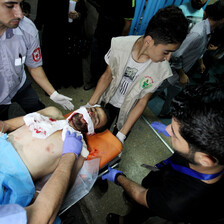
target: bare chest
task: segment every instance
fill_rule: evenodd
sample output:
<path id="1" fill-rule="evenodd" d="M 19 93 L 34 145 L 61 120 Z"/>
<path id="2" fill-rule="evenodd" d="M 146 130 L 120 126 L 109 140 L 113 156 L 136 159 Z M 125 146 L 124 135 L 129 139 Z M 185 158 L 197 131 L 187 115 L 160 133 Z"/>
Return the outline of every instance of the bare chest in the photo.
<path id="1" fill-rule="evenodd" d="M 57 131 L 46 139 L 40 139 L 32 137 L 32 133 L 27 126 L 23 126 L 12 133 L 10 133 L 8 139 L 12 144 L 17 152 L 20 156 L 23 161 L 34 179 L 37 179 L 53 171 L 56 167 L 58 163 L 60 157 L 62 153 L 62 149 L 63 143 L 61 136 L 61 131 Z"/>

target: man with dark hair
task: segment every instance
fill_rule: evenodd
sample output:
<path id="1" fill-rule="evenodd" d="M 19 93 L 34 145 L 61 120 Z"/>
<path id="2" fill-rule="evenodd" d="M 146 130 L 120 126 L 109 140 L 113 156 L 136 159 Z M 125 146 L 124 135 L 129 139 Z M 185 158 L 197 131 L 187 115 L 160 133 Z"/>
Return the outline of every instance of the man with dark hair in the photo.
<path id="1" fill-rule="evenodd" d="M 56 216 L 59 210 L 67 191 L 69 188 L 73 178 L 73 168 L 74 164 L 80 153 L 82 148 L 82 144 L 80 136 L 76 137 L 75 133 L 71 134 L 67 133 L 66 138 L 63 145 L 63 152 L 57 167 L 53 173 L 49 180 L 44 186 L 37 198 L 32 204 L 24 208 L 18 204 L 10 204 L 0 205 L 0 220 L 1 224 L 12 223 L 53 223 L 55 218 L 58 220 L 54 223 L 61 223 L 58 217 L 56 218 Z"/>
<path id="2" fill-rule="evenodd" d="M 111 125 L 114 119 L 118 116 L 114 133 L 123 144 L 127 134 L 131 129 L 146 107 L 148 101 L 152 94 L 164 80 L 172 75 L 168 61 L 170 59 L 172 52 L 178 49 L 178 48 L 187 35 L 188 29 L 188 23 L 181 10 L 175 6 L 169 6 L 159 10 L 150 21 L 147 28 L 144 36 L 132 36 L 112 38 L 111 47 L 105 57 L 105 60 L 108 65 L 105 71 L 98 82 L 97 86 L 94 93 L 90 99 L 89 104 L 93 105 L 97 103 L 104 102 L 110 113 L 110 120 L 109 125 Z"/>
<path id="3" fill-rule="evenodd" d="M 8 119 L 8 111 L 11 103 L 16 102 L 21 106 L 26 113 L 29 113 L 43 109 L 45 106 L 41 101 L 32 87 L 31 82 L 27 79 L 24 65 L 26 65 L 30 74 L 37 84 L 49 95 L 51 100 L 60 105 L 65 109 L 73 110 L 74 106 L 71 102 L 72 98 L 67 97 L 57 92 L 48 80 L 42 67 L 42 59 L 38 32 L 32 21 L 24 16 L 20 6 L 22 0 L 0 0 L 0 69 L 0 80 L 1 84 L 0 95 L 0 113 L 1 119 L 6 120 Z"/>
<path id="4" fill-rule="evenodd" d="M 172 121 L 171 125 L 167 126 L 166 130 L 170 136 L 172 145 L 175 152 L 173 156 L 156 165 L 158 171 L 151 171 L 143 180 L 141 186 L 125 177 L 122 172 L 114 169 L 110 169 L 109 173 L 102 177 L 114 182 L 122 186 L 129 196 L 137 202 L 134 206 L 131 213 L 123 217 L 111 213 L 107 217 L 108 223 L 126 223 L 130 224 L 135 223 L 142 223 L 152 216 L 158 216 L 171 221 L 189 223 L 223 223 L 224 219 L 223 209 L 221 205 L 224 199 L 224 194 L 223 190 L 224 184 L 224 179 L 223 175 L 224 171 L 224 110 L 223 106 L 224 100 L 224 85 L 214 84 L 206 84 L 199 86 L 188 86 L 174 98 L 172 105 Z M 162 125 L 156 128 L 160 131 L 165 131 Z"/>

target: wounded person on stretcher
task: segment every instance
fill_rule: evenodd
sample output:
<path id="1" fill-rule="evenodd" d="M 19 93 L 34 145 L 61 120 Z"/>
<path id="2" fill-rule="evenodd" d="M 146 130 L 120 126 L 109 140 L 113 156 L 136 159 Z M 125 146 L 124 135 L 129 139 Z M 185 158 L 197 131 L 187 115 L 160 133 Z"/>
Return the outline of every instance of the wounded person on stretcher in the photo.
<path id="1" fill-rule="evenodd" d="M 65 120 L 61 112 L 57 109 L 53 107 L 49 107 L 35 113 L 29 114 L 25 116 L 12 119 L 0 123 L 0 131 L 10 134 L 5 134 L 0 137 L 0 156 L 1 162 L 0 182 L 1 186 L 0 193 L 0 204 L 17 203 L 23 206 L 27 206 L 32 199 L 35 189 L 33 182 L 53 172 L 57 166 L 62 153 L 63 140 L 63 134 L 64 130 L 58 130 L 61 128 L 50 134 L 46 139 L 35 137 L 33 137 L 41 131 L 34 128 L 38 127 L 30 123 L 39 119 L 34 116 L 40 115 L 46 116 L 44 118 L 49 117 L 48 121 L 55 122 L 59 120 Z M 66 128 L 65 132 L 73 129 L 84 134 L 92 134 L 104 131 L 107 127 L 107 116 L 103 108 L 99 107 L 89 108 L 81 107 L 81 108 L 73 112 L 64 123 L 61 121 L 63 126 L 61 129 Z M 77 162 L 74 166 L 74 173 L 78 173 L 84 162 L 86 157 L 88 156 L 88 151 L 84 143 L 82 152 L 78 158 Z M 42 132 L 45 133 L 44 128 L 50 127 L 44 125 L 41 120 Z M 66 127 L 66 122 L 70 129 Z M 30 125 L 26 126 L 28 122 Z"/>

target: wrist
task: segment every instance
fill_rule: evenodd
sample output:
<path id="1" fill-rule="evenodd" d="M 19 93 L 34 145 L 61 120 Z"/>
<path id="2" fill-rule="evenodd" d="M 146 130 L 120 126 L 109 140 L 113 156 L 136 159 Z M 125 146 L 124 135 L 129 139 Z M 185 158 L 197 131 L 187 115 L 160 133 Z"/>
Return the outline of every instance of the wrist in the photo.
<path id="1" fill-rule="evenodd" d="M 120 172 L 116 174 L 115 177 L 114 183 L 119 186 L 121 186 L 117 179 L 119 179 L 117 178 L 121 175 L 125 177 L 127 176 L 122 172 Z"/>
<path id="2" fill-rule="evenodd" d="M 5 124 L 4 121 L 1 120 L 0 123 L 0 132 L 3 133 L 4 132 L 4 128 Z"/>
<path id="3" fill-rule="evenodd" d="M 57 94 L 58 96 L 58 92 L 56 90 L 51 94 L 50 95 L 50 99 L 54 98 Z"/>
<path id="4" fill-rule="evenodd" d="M 71 152 L 67 152 L 69 153 L 65 153 L 61 155 L 61 159 L 63 160 L 64 159 L 69 160 L 67 159 L 71 160 L 74 160 L 78 158 L 78 157 L 75 153 Z"/>
<path id="5" fill-rule="evenodd" d="M 116 136 L 122 143 L 123 145 L 124 143 L 125 138 L 126 140 L 126 134 L 125 136 L 122 132 L 118 131 L 118 134 L 117 132 Z"/>
<path id="6" fill-rule="evenodd" d="M 61 157 L 65 158 L 66 157 L 74 158 L 78 158 L 78 155 L 74 152 L 62 152 L 62 153 Z"/>

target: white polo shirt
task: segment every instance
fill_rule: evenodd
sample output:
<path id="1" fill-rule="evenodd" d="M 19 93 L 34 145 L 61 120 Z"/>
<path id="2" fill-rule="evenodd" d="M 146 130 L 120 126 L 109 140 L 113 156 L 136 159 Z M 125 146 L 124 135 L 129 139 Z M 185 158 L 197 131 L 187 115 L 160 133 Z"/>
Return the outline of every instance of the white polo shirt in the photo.
<path id="1" fill-rule="evenodd" d="M 29 18 L 24 17 L 20 22 L 18 27 L 14 29 L 8 28 L 4 34 L 0 38 L 0 82 L 1 86 L 0 91 L 0 105 L 6 104 L 10 104 L 12 99 L 20 88 L 22 87 L 26 79 L 26 75 L 24 69 L 24 64 L 32 68 L 42 66 L 42 61 L 40 47 L 38 32 L 33 22 Z"/>

